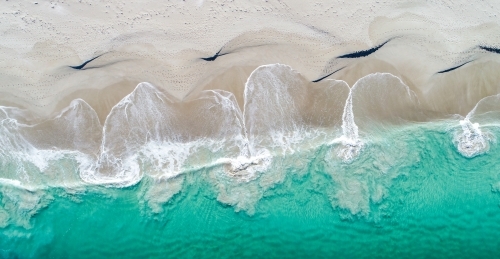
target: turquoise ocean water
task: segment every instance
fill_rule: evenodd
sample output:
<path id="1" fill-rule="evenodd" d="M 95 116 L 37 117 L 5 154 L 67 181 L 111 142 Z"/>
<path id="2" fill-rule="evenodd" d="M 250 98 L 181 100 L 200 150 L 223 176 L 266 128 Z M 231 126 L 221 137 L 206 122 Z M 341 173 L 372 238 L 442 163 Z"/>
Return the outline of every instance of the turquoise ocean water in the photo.
<path id="1" fill-rule="evenodd" d="M 86 187 L 71 191 L 56 187 L 29 191 L 2 182 L 2 209 L 0 213 L 0 258 L 494 258 L 500 256 L 500 194 L 496 191 L 500 178 L 500 146 L 493 140 L 487 153 L 471 158 L 462 157 L 453 143 L 454 130 L 460 127 L 457 121 L 438 121 L 434 122 L 393 127 L 367 141 L 359 156 L 349 164 L 330 157 L 331 146 L 323 145 L 310 151 L 273 159 L 289 165 L 284 167 L 285 176 L 269 185 L 261 184 L 249 188 L 262 188 L 262 194 L 252 206 L 243 208 L 220 201 L 220 189 L 209 176 L 214 168 L 197 169 L 186 173 L 181 190 L 166 202 L 152 207 L 148 204 L 147 191 L 153 180 L 144 179 L 138 184 L 124 188 Z M 500 136 L 500 129 L 485 127 L 497 140 Z M 297 166 L 289 161 L 305 161 Z"/>

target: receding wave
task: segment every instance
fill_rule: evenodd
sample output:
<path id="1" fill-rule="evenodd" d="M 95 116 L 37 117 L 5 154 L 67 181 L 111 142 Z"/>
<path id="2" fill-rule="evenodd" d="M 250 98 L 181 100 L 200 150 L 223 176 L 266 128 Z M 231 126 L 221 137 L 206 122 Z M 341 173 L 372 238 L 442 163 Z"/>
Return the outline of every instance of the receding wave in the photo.
<path id="1" fill-rule="evenodd" d="M 55 118 L 39 122 L 31 123 L 24 119 L 30 115 L 19 117 L 27 113 L 15 108 L 0 107 L 0 132 L 0 141 L 1 145 L 0 149 L 1 165 L 3 169 L 2 178 L 18 182 L 28 188 L 39 188 L 43 186 L 67 186 L 78 185 L 79 177 L 68 172 L 76 172 L 65 167 L 55 166 L 53 162 L 63 159 L 71 159 L 76 160 L 81 169 L 88 169 L 92 167 L 99 150 L 101 139 L 101 127 L 94 111 L 89 105 L 82 100 L 75 100 Z M 67 167 L 74 166 L 70 162 Z"/>

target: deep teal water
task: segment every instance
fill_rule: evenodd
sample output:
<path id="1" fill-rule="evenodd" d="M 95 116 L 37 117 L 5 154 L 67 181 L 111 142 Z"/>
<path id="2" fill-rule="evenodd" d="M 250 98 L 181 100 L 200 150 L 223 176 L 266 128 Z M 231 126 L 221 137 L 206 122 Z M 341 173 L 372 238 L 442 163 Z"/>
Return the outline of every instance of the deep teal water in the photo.
<path id="1" fill-rule="evenodd" d="M 251 215 L 217 201 L 218 192 L 212 182 L 206 180 L 207 171 L 190 172 L 186 177 L 182 190 L 162 206 L 163 212 L 154 213 L 148 206 L 143 194 L 150 183 L 146 180 L 135 186 L 124 189 L 94 187 L 69 194 L 62 189 L 52 188 L 45 190 L 34 215 L 27 215 L 30 208 L 12 209 L 22 203 L 14 203 L 4 187 L 2 194 L 2 206 L 9 216 L 6 226 L 0 229 L 0 258 L 487 258 L 500 257 L 500 195 L 494 189 L 500 178 L 500 148 L 494 141 L 487 153 L 473 158 L 465 158 L 458 153 L 452 142 L 452 133 L 437 124 L 433 126 L 419 125 L 392 131 L 382 136 L 373 137 L 357 160 L 349 164 L 334 163 L 329 160 L 329 146 L 317 149 L 302 173 L 289 173 L 285 179 L 266 191 L 255 207 L 255 213 Z M 23 225 L 15 217 L 28 217 L 28 223 Z M 500 131 L 489 129 L 498 140 Z M 366 186 L 359 196 L 356 186 Z"/>

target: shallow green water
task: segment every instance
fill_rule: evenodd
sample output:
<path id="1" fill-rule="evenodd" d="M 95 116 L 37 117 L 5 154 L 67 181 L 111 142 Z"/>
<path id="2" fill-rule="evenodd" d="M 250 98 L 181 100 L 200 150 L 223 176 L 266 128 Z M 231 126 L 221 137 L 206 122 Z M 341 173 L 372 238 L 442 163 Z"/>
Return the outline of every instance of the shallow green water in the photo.
<path id="1" fill-rule="evenodd" d="M 22 206 L 12 201 L 5 188 L 2 193 L 3 210 L 10 216 L 0 231 L 0 257 L 5 258 L 326 258 L 480 258 L 500 256 L 500 197 L 495 191 L 496 183 L 500 181 L 500 147 L 493 142 L 488 153 L 469 159 L 459 154 L 452 142 L 452 131 L 436 130 L 437 126 L 417 126 L 393 131 L 382 137 L 374 137 L 357 160 L 348 165 L 330 161 L 328 146 L 315 150 L 304 170 L 298 173 L 290 171 L 285 179 L 267 190 L 255 206 L 255 213 L 250 215 L 218 201 L 218 189 L 205 177 L 209 173 L 201 170 L 187 174 L 182 190 L 163 206 L 163 212 L 153 213 L 143 195 L 149 184 L 146 179 L 138 185 L 127 189 L 92 188 L 72 194 L 56 188 L 45 190 L 34 215 L 23 225 L 16 217 L 28 217 L 29 208 L 15 210 L 12 206 Z M 500 135 L 498 131 L 493 133 L 497 139 Z"/>

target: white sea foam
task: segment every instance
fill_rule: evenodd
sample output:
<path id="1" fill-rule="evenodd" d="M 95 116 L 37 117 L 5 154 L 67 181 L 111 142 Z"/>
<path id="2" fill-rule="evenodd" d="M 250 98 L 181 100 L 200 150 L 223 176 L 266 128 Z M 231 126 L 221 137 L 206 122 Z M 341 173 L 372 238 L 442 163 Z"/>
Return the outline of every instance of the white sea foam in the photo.
<path id="1" fill-rule="evenodd" d="M 5 227 L 10 223 L 26 228 L 30 228 L 30 218 L 34 215 L 41 209 L 47 206 L 53 198 L 41 190 L 30 190 L 7 184 L 8 185 L 0 185 L 0 191 L 2 195 L 2 199 L 0 202 L 0 228 Z"/>
<path id="2" fill-rule="evenodd" d="M 0 107 L 0 150 L 0 190 L 2 197 L 0 214 L 0 227 L 13 223 L 28 228 L 30 218 L 49 203 L 52 198 L 44 190 L 49 187 L 80 188 L 83 184 L 77 173 L 94 168 L 99 145 L 101 128 L 96 115 L 92 108 L 82 100 L 78 99 L 73 101 L 70 105 L 54 118 L 46 120 L 37 119 L 32 115 L 20 109 Z"/>
<path id="3" fill-rule="evenodd" d="M 359 137 L 358 128 L 354 120 L 353 106 L 352 101 L 352 93 L 353 89 L 351 89 L 344 108 L 344 112 L 342 118 L 342 129 L 343 135 L 335 141 L 339 141 L 342 145 L 339 149 L 337 154 L 344 162 L 349 163 L 358 156 L 363 146 L 363 143 Z"/>
<path id="4" fill-rule="evenodd" d="M 481 130 L 481 125 L 477 122 L 472 122 L 472 120 L 479 121 L 485 125 L 489 125 L 498 127 L 498 121 L 500 109 L 500 95 L 493 95 L 481 99 L 462 121 L 460 120 L 461 131 L 456 132 L 454 138 L 454 142 L 458 150 L 463 156 L 471 158 L 489 151 L 490 142 L 494 140 L 491 134 L 487 131 Z"/>
<path id="5" fill-rule="evenodd" d="M 224 169 L 227 174 L 238 181 L 248 182 L 255 179 L 259 174 L 268 170 L 270 165 L 272 161 L 272 157 L 268 150 L 262 149 L 264 150 L 260 150 L 261 153 L 251 157 L 241 156 L 235 158 L 229 159 L 225 158 L 218 161 L 224 165 Z"/>
<path id="6" fill-rule="evenodd" d="M 332 133 L 336 131 L 336 124 L 341 119 L 336 116 L 341 113 L 337 107 L 343 107 L 348 87 L 346 82 L 330 80 L 320 87 L 312 85 L 290 67 L 282 64 L 263 65 L 253 71 L 246 83 L 244 95 L 244 119 L 249 141 L 249 149 L 255 153 L 257 149 L 269 149 L 270 153 L 285 155 L 295 152 L 314 142 L 321 144 L 333 137 Z"/>
<path id="7" fill-rule="evenodd" d="M 62 187 L 69 187 L 74 184 L 78 179 L 76 171 L 65 171 L 51 170 L 50 165 L 69 155 L 78 155 L 82 153 L 72 150 L 58 150 L 57 148 L 43 149 L 42 139 L 34 143 L 28 141 L 35 136 L 30 136 L 32 129 L 41 130 L 40 125 L 25 125 L 20 123 L 11 117 L 1 120 L 0 135 L 0 166 L 2 174 L 0 181 L 0 191 L 2 195 L 1 208 L 2 206 L 0 225 L 7 226 L 9 222 L 28 228 L 29 226 L 29 219 L 47 204 L 46 194 L 41 190 L 49 186 Z"/>
<path id="8" fill-rule="evenodd" d="M 366 137 L 385 131 L 386 126 L 422 120 L 424 117 L 418 109 L 419 102 L 415 94 L 400 78 L 388 73 L 376 73 L 365 76 L 357 81 L 352 87 L 345 103 L 344 112 L 342 116 L 342 136 L 334 140 L 334 143 L 341 143 L 342 147 L 338 147 L 338 156 L 345 162 L 351 162 L 359 155 L 366 142 L 360 138 L 359 133 L 360 127 Z"/>
<path id="9" fill-rule="evenodd" d="M 105 122 L 100 157 L 97 166 L 97 170 L 87 172 L 84 179 L 93 183 L 110 184 L 120 187 L 132 185 L 140 181 L 144 174 L 143 166 L 148 166 L 148 176 L 166 179 L 175 177 L 185 171 L 187 163 L 191 167 L 203 167 L 224 156 L 236 156 L 241 154 L 246 144 L 242 125 L 241 116 L 233 96 L 225 91 L 204 91 L 198 99 L 181 102 L 170 96 L 166 95 L 148 83 L 140 83 L 135 90 L 121 101 L 112 109 Z"/>
<path id="10" fill-rule="evenodd" d="M 484 153 L 488 151 L 489 147 L 489 140 L 487 136 L 482 132 L 478 123 L 472 123 L 467 117 L 460 121 L 462 131 L 456 134 L 454 141 L 456 145 L 458 150 L 463 156 L 471 158 Z"/>
<path id="11" fill-rule="evenodd" d="M 1 164 L 4 168 L 2 178 L 14 181 L 20 181 L 25 185 L 36 187 L 43 185 L 68 187 L 78 185 L 79 179 L 77 175 L 77 170 L 86 170 L 95 163 L 95 154 L 98 149 L 98 142 L 100 138 L 100 128 L 97 117 L 91 107 L 82 100 L 76 99 L 54 119 L 42 121 L 32 125 L 22 124 L 16 117 L 24 112 L 18 109 L 2 109 L 4 116 L 0 120 L 0 154 Z M 77 160 L 78 169 L 74 170 L 63 170 L 51 168 L 52 164 L 66 158 Z"/>

